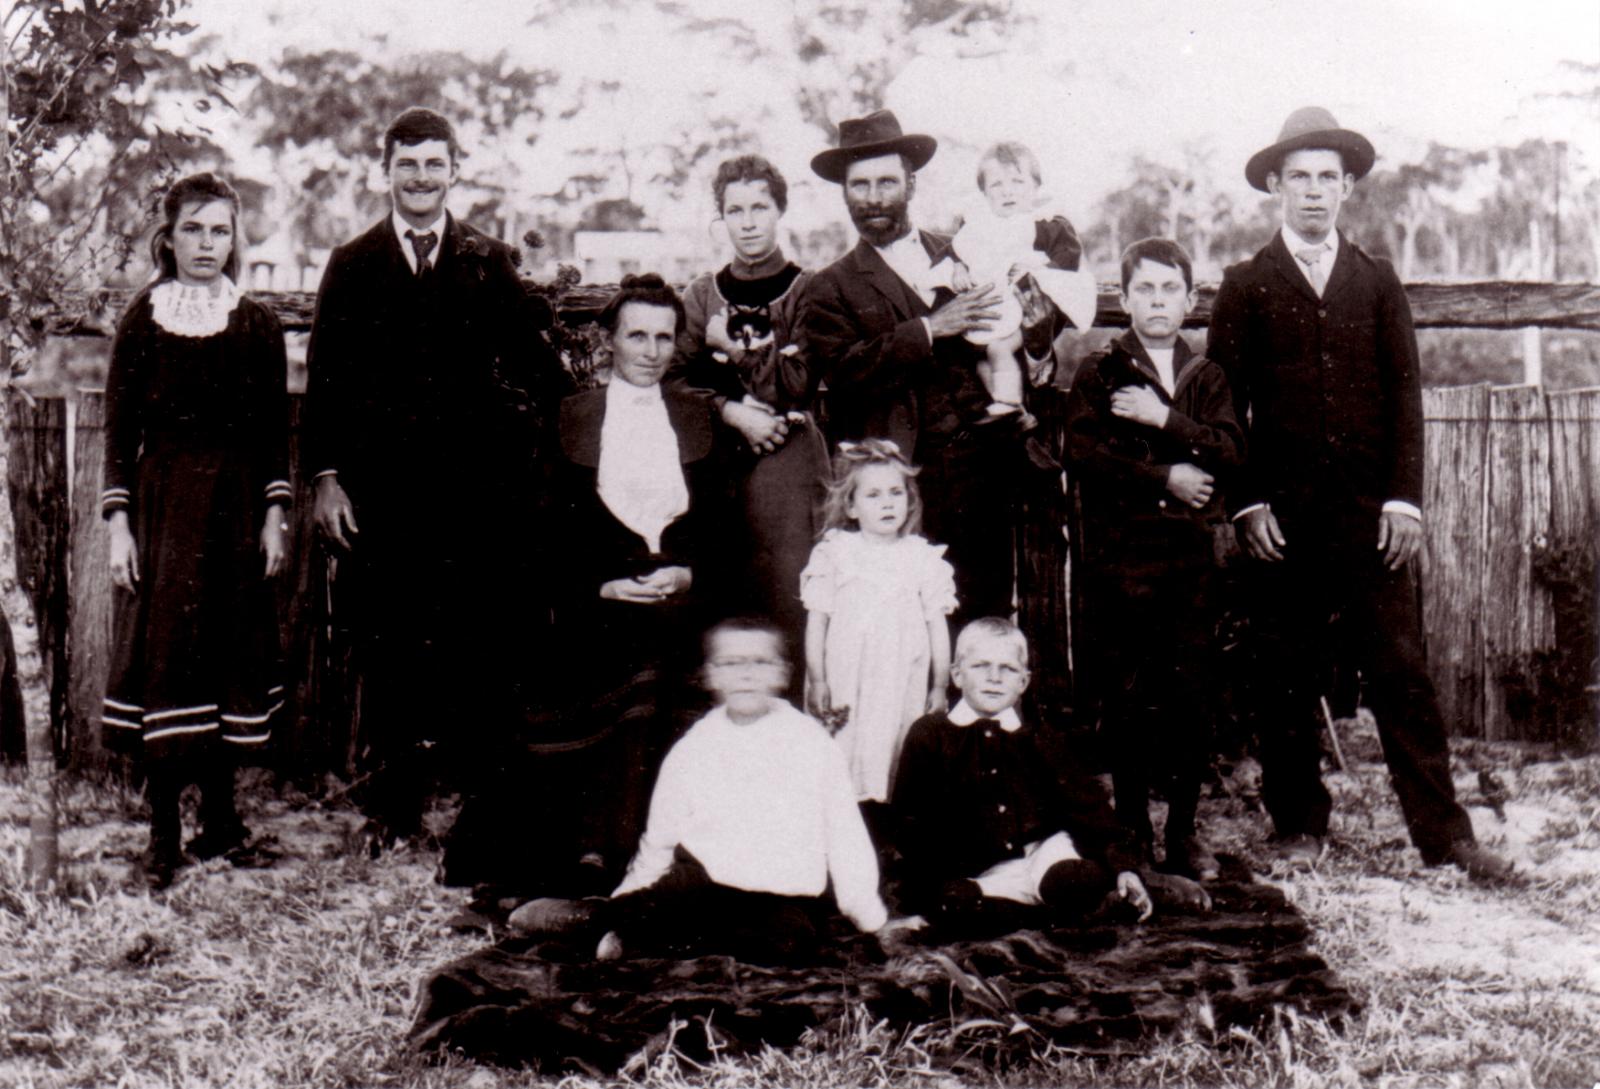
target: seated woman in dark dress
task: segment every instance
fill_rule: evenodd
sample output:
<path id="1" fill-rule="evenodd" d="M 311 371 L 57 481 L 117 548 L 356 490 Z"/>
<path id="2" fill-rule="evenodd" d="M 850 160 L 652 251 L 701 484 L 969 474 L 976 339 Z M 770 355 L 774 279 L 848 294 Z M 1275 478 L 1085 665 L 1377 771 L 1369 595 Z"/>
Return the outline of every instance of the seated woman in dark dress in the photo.
<path id="1" fill-rule="evenodd" d="M 726 532 L 726 469 L 719 456 L 718 420 L 708 395 L 660 383 L 674 356 L 684 307 L 658 275 L 628 276 L 598 319 L 609 335 L 613 373 L 608 385 L 569 397 L 562 405 L 550 479 L 547 525 L 558 647 L 550 662 L 529 664 L 544 673 L 549 709 L 530 744 L 533 757 L 523 789 L 523 831 L 535 838 L 524 855 L 525 882 L 558 891 L 603 891 L 615 883 L 638 841 L 655 775 L 667 748 L 705 700 L 694 688 L 700 633 L 711 618 L 721 564 L 714 557 L 717 535 Z"/>

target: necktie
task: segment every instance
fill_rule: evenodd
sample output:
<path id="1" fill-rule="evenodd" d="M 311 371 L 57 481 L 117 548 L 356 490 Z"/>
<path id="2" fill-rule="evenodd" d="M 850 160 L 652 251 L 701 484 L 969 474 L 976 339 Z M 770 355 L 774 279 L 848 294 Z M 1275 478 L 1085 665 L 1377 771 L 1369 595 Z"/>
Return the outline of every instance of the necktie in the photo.
<path id="1" fill-rule="evenodd" d="M 1305 248 L 1297 251 L 1296 256 L 1305 268 L 1309 279 L 1319 297 L 1323 294 L 1327 279 L 1326 272 L 1323 267 L 1323 259 L 1325 252 L 1325 247 L 1318 246 Z"/>
<path id="2" fill-rule="evenodd" d="M 410 242 L 417 259 L 417 267 L 416 272 L 419 277 L 425 274 L 429 269 L 428 258 L 437 243 L 437 235 L 431 231 L 419 233 L 407 229 L 406 236 Z"/>

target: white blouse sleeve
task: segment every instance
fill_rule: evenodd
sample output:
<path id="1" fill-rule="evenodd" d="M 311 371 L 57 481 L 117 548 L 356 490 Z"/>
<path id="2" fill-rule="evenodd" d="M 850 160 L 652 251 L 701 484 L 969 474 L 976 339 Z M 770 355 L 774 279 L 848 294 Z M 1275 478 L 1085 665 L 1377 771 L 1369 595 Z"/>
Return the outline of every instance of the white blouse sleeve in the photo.
<path id="1" fill-rule="evenodd" d="M 924 542 L 922 561 L 919 567 L 919 593 L 925 617 L 930 620 L 949 615 L 957 609 L 958 601 L 955 589 L 953 567 L 944 557 L 946 546 Z"/>
<path id="2" fill-rule="evenodd" d="M 835 611 L 838 576 L 838 540 L 835 531 L 830 531 L 813 549 L 809 560 L 800 577 L 800 597 L 807 611 L 831 615 Z"/>

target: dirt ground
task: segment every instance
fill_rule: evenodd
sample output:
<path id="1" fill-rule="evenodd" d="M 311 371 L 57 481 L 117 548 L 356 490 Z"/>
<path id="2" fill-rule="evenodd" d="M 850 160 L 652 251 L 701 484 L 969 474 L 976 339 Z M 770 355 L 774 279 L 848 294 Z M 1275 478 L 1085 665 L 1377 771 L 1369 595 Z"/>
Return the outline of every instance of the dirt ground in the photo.
<path id="1" fill-rule="evenodd" d="M 406 849 L 373 863 L 350 848 L 359 817 L 347 807 L 257 785 L 245 795 L 246 819 L 284 853 L 270 868 L 243 871 L 218 861 L 185 870 L 171 891 L 153 896 L 133 880 L 133 864 L 146 839 L 137 796 L 75 784 L 64 796 L 66 897 L 37 898 L 20 882 L 27 830 L 19 775 L 0 780 L 0 1085 L 21 1087 L 116 1086 L 442 1086 L 553 1085 L 534 1071 L 506 1072 L 458 1059 L 425 1063 L 402 1047 L 420 981 L 429 969 L 482 944 L 486 936 L 450 933 L 444 925 L 467 897 L 433 881 L 437 852 Z M 1362 1008 L 1344 1027 L 1286 1017 L 1257 1033 L 1211 1038 L 1202 1030 L 1154 1043 L 1145 1056 L 1108 1063 L 1042 1053 L 1037 1066 L 995 1079 L 1010 1084 L 1593 1086 L 1600 1083 L 1600 756 L 1568 761 L 1511 746 L 1462 745 L 1456 751 L 1457 786 L 1483 843 L 1515 859 L 1528 881 L 1515 889 L 1479 889 L 1453 868 L 1427 869 L 1406 840 L 1369 721 L 1341 725 L 1352 769 L 1327 776 L 1336 800 L 1330 852 L 1311 873 L 1268 873 L 1313 921 L 1319 952 L 1342 974 Z M 624 1072 L 633 1084 L 960 1084 L 929 1058 L 928 1039 L 894 1038 L 864 1020 L 788 1053 L 724 1060 L 709 1068 L 660 1061 Z M 1203 819 L 1218 849 L 1258 856 L 1266 826 L 1254 797 L 1255 766 L 1245 761 L 1204 802 Z M 1483 768 L 1505 784 L 1499 814 L 1478 783 Z"/>

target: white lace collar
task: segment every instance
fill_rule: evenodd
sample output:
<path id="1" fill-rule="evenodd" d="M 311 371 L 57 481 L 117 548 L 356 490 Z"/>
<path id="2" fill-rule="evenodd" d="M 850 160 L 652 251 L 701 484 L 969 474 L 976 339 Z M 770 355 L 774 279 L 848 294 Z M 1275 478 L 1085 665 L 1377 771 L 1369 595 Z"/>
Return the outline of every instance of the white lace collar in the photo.
<path id="1" fill-rule="evenodd" d="M 164 330 L 175 335 L 198 338 L 219 334 L 227 328 L 232 313 L 237 307 L 242 294 L 230 278 L 222 276 L 215 294 L 209 286 L 189 286 L 175 280 L 166 280 L 156 285 L 150 293 L 153 320 Z"/>

